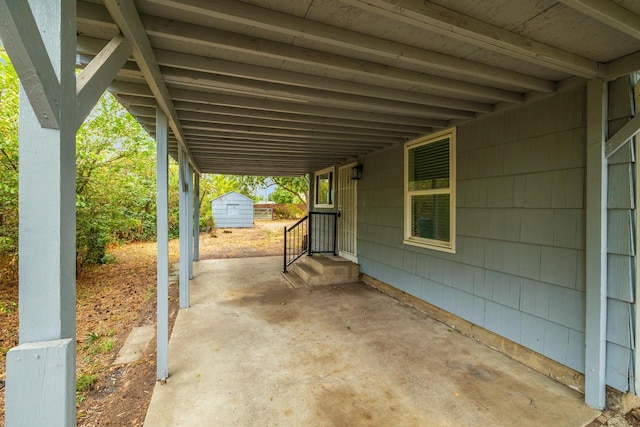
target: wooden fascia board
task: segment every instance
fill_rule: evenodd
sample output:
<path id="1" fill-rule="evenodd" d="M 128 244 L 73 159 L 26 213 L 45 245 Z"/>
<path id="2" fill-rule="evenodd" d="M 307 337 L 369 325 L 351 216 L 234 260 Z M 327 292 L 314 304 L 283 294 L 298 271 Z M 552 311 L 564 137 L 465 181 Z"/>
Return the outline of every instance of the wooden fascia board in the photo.
<path id="1" fill-rule="evenodd" d="M 609 0 L 559 0 L 564 4 L 584 14 L 636 39 L 640 39 L 640 16 L 621 6 Z"/>
<path id="2" fill-rule="evenodd" d="M 540 65 L 545 67 L 586 78 L 591 78 L 599 75 L 599 67 L 597 62 L 517 34 L 446 8 L 430 2 L 419 2 L 408 0 L 343 0 L 349 4 L 398 21 L 434 32 L 441 35 L 515 58 Z"/>
<path id="3" fill-rule="evenodd" d="M 190 162 L 196 171 L 200 173 L 196 162 L 190 153 L 168 91 L 159 67 L 155 59 L 154 53 L 135 6 L 132 0 L 105 0 L 105 5 L 111 16 L 131 45 L 134 57 L 138 66 L 143 73 L 148 85 L 158 104 L 167 117 L 173 133 L 178 139 Z"/>
<path id="4" fill-rule="evenodd" d="M 132 49 L 127 41 L 122 35 L 118 35 L 108 43 L 77 77 L 76 83 L 77 107 L 77 128 L 81 125 L 105 90 L 132 53 Z"/>
<path id="5" fill-rule="evenodd" d="M 28 2 L 20 1 L 0 0 L 0 37 L 11 58 L 12 63 L 39 122 L 43 128 L 59 128 L 60 113 L 61 85 L 49 56 Z"/>
<path id="6" fill-rule="evenodd" d="M 293 36 L 316 41 L 356 51 L 437 69 L 480 78 L 491 81 L 513 85 L 536 91 L 548 92 L 553 91 L 553 82 L 532 76 L 432 51 L 425 50 L 412 46 L 305 19 L 275 11 L 232 0 L 219 0 L 215 2 L 204 2 L 196 0 L 150 0 L 151 2 L 203 15 Z"/>

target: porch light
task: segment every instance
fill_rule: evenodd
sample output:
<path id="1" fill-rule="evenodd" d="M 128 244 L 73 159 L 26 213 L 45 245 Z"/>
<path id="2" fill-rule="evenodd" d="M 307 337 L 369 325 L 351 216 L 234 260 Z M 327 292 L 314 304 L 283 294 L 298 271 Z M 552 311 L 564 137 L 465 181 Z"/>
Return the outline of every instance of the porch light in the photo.
<path id="1" fill-rule="evenodd" d="M 352 171 L 351 178 L 353 180 L 359 180 L 362 178 L 363 168 L 363 164 L 360 163 L 352 167 Z"/>

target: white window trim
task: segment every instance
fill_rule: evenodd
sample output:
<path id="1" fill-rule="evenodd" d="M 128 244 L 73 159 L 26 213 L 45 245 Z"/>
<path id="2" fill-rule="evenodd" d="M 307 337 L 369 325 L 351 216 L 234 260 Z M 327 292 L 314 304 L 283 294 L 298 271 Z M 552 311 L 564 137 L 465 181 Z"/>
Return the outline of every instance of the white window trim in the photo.
<path id="1" fill-rule="evenodd" d="M 336 175 L 334 166 L 333 166 L 318 171 L 314 173 L 314 207 L 325 208 L 333 208 L 335 201 L 335 190 L 334 192 L 335 187 Z M 331 196 L 332 203 L 328 204 L 315 204 L 318 197 L 318 190 L 317 186 L 318 180 L 317 181 L 318 176 L 327 173 L 327 172 L 331 173 L 331 188 L 329 189 Z"/>
<path id="2" fill-rule="evenodd" d="M 406 143 L 404 149 L 404 244 L 450 253 L 456 253 L 456 144 L 456 128 L 450 128 L 438 132 Z M 450 144 L 450 185 L 449 189 L 440 189 L 416 191 L 409 192 L 408 188 L 409 168 L 409 150 L 418 146 L 427 144 L 443 138 L 449 136 Z M 424 195 L 426 194 L 450 194 L 450 242 L 444 242 L 425 238 L 415 237 L 411 235 L 411 210 L 410 195 Z"/>

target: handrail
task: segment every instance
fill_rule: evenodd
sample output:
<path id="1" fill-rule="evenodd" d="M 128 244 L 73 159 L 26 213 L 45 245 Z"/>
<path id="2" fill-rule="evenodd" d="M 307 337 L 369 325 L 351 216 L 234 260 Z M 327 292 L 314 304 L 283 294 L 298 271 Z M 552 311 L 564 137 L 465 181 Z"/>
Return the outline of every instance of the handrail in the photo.
<path id="1" fill-rule="evenodd" d="M 315 253 L 330 253 L 337 256 L 337 220 L 338 214 L 335 212 L 310 212 L 304 217 L 288 228 L 284 227 L 284 264 L 283 272 L 287 273 L 287 268 L 306 253 L 310 256 Z"/>
<path id="2" fill-rule="evenodd" d="M 284 226 L 284 267 L 283 272 L 287 273 L 287 267 L 294 262 L 308 251 L 309 243 L 309 230 L 308 223 L 309 215 L 307 215 L 288 228 Z"/>

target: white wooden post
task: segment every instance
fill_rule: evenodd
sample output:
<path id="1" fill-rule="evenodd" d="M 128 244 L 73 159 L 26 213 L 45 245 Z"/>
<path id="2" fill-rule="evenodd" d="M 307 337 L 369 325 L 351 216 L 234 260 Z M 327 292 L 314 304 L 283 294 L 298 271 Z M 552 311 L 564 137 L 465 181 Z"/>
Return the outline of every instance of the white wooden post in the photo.
<path id="1" fill-rule="evenodd" d="M 163 380 L 168 378 L 168 329 L 169 325 L 168 304 L 168 279 L 169 269 L 168 246 L 168 147 L 167 143 L 168 121 L 166 115 L 157 107 L 156 112 L 157 171 L 156 179 L 157 195 L 156 203 L 157 207 L 157 380 Z"/>
<path id="2" fill-rule="evenodd" d="M 192 232 L 190 228 L 189 210 L 189 194 L 190 192 L 188 174 L 189 176 L 189 164 L 186 154 L 183 150 L 179 150 L 179 211 L 180 233 L 179 240 L 180 248 L 179 252 L 180 258 L 179 274 L 180 300 L 180 308 L 188 308 L 190 305 L 190 295 L 189 288 L 190 270 L 189 266 L 190 260 L 190 252 L 189 247 L 191 240 L 190 236 Z"/>
<path id="3" fill-rule="evenodd" d="M 199 237 L 200 229 L 199 225 L 200 215 L 200 175 L 197 173 L 195 173 L 194 182 L 194 238 L 194 245 L 193 250 L 194 252 L 193 257 L 194 261 L 199 261 Z"/>
<path id="4" fill-rule="evenodd" d="M 0 3 L 0 34 L 21 78 L 19 137 L 19 316 L 20 320 L 19 345 L 8 352 L 7 359 L 5 423 L 8 427 L 42 425 L 75 426 L 75 158 L 76 105 L 75 54 L 75 2 L 67 0 Z"/>
<path id="5" fill-rule="evenodd" d="M 600 79 L 593 79 L 588 82 L 587 109 L 587 157 L 586 180 L 586 295 L 585 364 L 585 402 L 594 407 L 602 409 L 605 405 L 606 341 L 607 266 L 607 161 L 605 155 L 605 143 L 607 116 L 607 84 Z"/>

